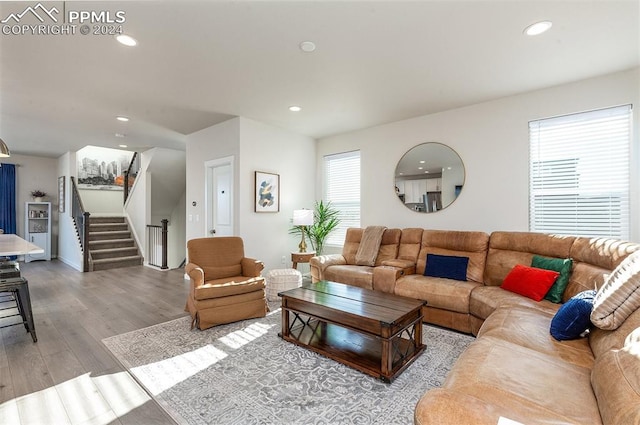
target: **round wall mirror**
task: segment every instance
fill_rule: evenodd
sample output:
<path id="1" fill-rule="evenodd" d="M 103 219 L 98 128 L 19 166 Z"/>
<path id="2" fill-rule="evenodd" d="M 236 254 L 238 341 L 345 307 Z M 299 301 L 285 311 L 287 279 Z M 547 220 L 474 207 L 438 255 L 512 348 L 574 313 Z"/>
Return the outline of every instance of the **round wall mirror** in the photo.
<path id="1" fill-rule="evenodd" d="M 413 211 L 427 213 L 442 210 L 454 202 L 461 193 L 465 180 L 465 172 L 464 165 L 459 155 L 450 147 L 441 143 L 431 142 L 418 145 L 406 152 L 397 165 L 395 172 L 395 191 L 398 198 L 405 206 Z"/>

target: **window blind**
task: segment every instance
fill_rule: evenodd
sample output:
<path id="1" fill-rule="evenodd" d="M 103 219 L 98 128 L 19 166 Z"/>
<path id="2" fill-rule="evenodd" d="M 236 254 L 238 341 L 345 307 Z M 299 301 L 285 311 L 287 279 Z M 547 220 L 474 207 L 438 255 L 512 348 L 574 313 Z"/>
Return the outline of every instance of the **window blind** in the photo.
<path id="1" fill-rule="evenodd" d="M 344 153 L 329 155 L 324 157 L 324 165 L 325 187 L 324 199 L 332 204 L 332 206 L 339 211 L 340 223 L 336 229 L 330 233 L 325 242 L 328 245 L 341 246 L 344 242 L 347 228 L 360 226 L 360 151 L 353 151 Z"/>
<path id="2" fill-rule="evenodd" d="M 616 107 L 529 122 L 530 150 L 529 226 L 531 231 L 559 234 L 595 237 L 612 237 L 629 240 L 630 207 L 629 202 L 631 127 L 631 105 Z"/>

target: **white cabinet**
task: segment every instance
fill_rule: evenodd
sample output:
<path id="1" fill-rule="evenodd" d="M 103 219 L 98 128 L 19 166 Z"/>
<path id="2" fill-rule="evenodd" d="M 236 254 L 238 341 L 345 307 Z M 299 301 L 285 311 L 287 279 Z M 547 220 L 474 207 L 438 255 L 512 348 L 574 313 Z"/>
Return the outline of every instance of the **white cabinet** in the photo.
<path id="1" fill-rule="evenodd" d="M 442 185 L 442 179 L 440 178 L 432 178 L 426 180 L 426 191 L 429 192 L 436 192 L 441 191 Z"/>
<path id="2" fill-rule="evenodd" d="M 25 262 L 37 260 L 51 260 L 51 202 L 25 202 L 25 239 L 30 242 L 43 249 L 45 251 L 40 254 L 29 254 L 25 255 Z"/>
<path id="3" fill-rule="evenodd" d="M 426 194 L 427 188 L 427 179 L 419 179 L 417 180 L 407 180 L 404 182 L 405 198 L 405 203 L 423 203 L 423 195 Z"/>

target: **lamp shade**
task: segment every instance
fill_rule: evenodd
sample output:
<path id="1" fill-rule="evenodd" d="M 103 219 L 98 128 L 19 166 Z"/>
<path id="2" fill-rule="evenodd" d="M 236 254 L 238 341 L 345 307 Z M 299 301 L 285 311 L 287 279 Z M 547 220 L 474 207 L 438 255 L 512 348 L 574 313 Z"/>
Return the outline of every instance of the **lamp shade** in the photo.
<path id="1" fill-rule="evenodd" d="M 312 210 L 303 209 L 301 210 L 294 210 L 293 217 L 293 225 L 298 226 L 302 226 L 313 225 L 314 219 Z"/>
<path id="2" fill-rule="evenodd" d="M 0 141 L 0 157 L 10 157 L 10 153 L 9 149 L 5 143 L 1 138 Z"/>

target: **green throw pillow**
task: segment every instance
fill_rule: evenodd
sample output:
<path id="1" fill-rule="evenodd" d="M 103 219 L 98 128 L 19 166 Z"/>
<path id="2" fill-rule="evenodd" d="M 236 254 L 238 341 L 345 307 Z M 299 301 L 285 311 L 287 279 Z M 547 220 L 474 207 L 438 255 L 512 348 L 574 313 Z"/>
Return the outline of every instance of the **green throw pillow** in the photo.
<path id="1" fill-rule="evenodd" d="M 543 298 L 555 303 L 562 303 L 562 296 L 569 281 L 570 275 L 572 271 L 572 259 L 551 258 L 535 255 L 532 259 L 531 267 L 532 267 L 555 271 L 560 273 L 554 284 L 552 286 Z"/>

